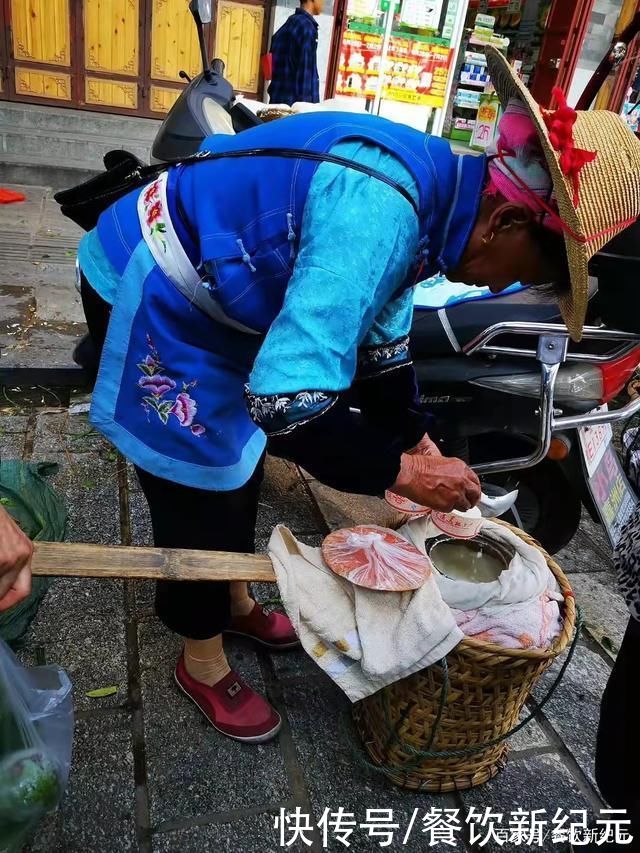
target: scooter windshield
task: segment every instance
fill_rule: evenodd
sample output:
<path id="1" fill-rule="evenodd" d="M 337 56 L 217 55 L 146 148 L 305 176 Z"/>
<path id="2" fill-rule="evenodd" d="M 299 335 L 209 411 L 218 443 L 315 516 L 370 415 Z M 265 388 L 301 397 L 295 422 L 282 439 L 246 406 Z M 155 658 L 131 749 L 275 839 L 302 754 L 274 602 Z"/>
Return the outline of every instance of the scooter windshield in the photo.
<path id="1" fill-rule="evenodd" d="M 208 135 L 222 134 L 233 135 L 235 134 L 230 113 L 216 101 L 209 97 L 205 97 L 202 102 L 202 113 L 208 128 Z"/>

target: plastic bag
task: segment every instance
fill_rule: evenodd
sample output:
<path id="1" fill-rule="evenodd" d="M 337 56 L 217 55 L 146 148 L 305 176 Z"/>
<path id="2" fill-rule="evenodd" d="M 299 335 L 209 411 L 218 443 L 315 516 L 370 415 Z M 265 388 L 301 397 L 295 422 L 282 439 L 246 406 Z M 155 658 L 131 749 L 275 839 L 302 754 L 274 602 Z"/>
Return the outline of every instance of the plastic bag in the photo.
<path id="1" fill-rule="evenodd" d="M 43 816 L 58 805 L 67 783 L 70 769 L 73 733 L 73 708 L 71 683 L 65 672 L 54 666 L 27 668 L 22 666 L 6 644 L 0 640 L 0 853 L 17 853 L 22 847 L 27 837 Z"/>

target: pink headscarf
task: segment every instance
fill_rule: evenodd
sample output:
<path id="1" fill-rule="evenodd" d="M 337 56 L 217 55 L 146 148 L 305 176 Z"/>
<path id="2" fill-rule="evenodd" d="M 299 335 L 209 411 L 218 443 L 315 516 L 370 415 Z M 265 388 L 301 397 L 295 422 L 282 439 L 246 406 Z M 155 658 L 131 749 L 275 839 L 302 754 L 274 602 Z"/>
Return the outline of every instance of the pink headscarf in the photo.
<path id="1" fill-rule="evenodd" d="M 536 203 L 536 196 L 553 209 L 557 209 L 553 196 L 553 186 L 535 126 L 521 100 L 513 98 L 509 102 L 498 126 L 498 136 L 496 142 L 486 151 L 489 158 L 489 183 L 485 192 L 489 195 L 499 194 L 509 201 L 522 203 L 541 216 L 541 221 L 544 226 L 561 234 L 562 230 L 558 218 L 548 214 L 540 204 Z M 528 192 L 518 182 L 526 184 Z M 514 180 L 514 174 L 518 180 Z"/>

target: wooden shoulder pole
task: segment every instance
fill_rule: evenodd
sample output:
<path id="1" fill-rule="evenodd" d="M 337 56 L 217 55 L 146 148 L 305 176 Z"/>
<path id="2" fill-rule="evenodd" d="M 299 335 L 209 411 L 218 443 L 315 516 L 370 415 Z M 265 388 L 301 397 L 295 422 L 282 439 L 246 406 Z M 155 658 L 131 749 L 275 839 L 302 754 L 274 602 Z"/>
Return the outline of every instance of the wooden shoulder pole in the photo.
<path id="1" fill-rule="evenodd" d="M 33 575 L 45 576 L 141 579 L 169 580 L 258 581 L 275 582 L 275 576 L 270 559 L 265 555 L 255 555 L 210 551 L 114 546 L 60 542 L 36 542 L 32 566 Z"/>

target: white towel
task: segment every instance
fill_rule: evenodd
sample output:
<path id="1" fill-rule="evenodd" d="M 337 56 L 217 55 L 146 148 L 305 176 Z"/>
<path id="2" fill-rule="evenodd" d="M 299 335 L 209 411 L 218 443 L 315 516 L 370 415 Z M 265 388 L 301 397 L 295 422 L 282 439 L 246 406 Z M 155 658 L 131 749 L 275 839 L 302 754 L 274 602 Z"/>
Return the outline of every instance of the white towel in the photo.
<path id="1" fill-rule="evenodd" d="M 548 647 L 561 632 L 562 622 L 560 607 L 563 596 L 541 550 L 526 543 L 510 529 L 489 520 L 483 520 L 481 531 L 511 548 L 515 553 L 508 567 L 494 582 L 476 583 L 450 579 L 436 572 L 436 582 L 444 600 L 451 609 L 458 625 L 466 636 L 510 648 Z M 426 541 L 442 533 L 427 517 L 410 522 L 397 532 L 412 542 L 421 552 L 426 553 Z"/>
<path id="2" fill-rule="evenodd" d="M 503 571 L 495 582 L 477 583 L 451 579 L 438 574 L 437 582 L 444 599 L 450 607 L 462 610 L 476 609 L 485 605 L 502 605 L 518 604 L 535 599 L 543 593 L 550 583 L 550 572 L 543 554 L 539 549 L 526 543 L 508 528 L 488 520 L 482 520 L 481 532 L 490 535 L 493 540 L 508 546 L 515 552 L 507 570 Z M 412 542 L 421 553 L 426 554 L 426 542 L 443 534 L 428 518 L 422 517 L 411 521 L 398 530 L 398 534 Z M 555 580 L 551 574 L 551 583 L 557 587 Z"/>
<path id="3" fill-rule="evenodd" d="M 277 578 L 283 603 L 305 650 L 353 702 L 373 694 L 383 687 L 431 665 L 445 656 L 464 638 L 450 609 L 444 602 L 432 575 L 418 591 L 402 593 L 374 591 L 355 586 L 332 572 L 324 563 L 320 548 L 309 547 L 297 541 L 286 527 L 279 526 L 274 529 L 269 545 L 269 552 Z"/>

